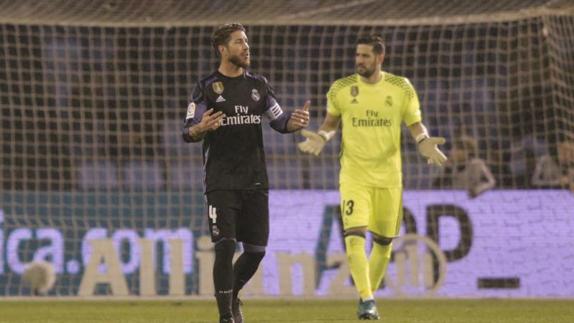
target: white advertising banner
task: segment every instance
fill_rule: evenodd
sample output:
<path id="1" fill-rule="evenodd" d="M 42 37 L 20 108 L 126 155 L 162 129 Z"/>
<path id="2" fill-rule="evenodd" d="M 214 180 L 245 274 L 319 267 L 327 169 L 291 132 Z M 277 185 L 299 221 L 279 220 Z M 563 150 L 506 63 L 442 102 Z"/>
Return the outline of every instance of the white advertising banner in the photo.
<path id="1" fill-rule="evenodd" d="M 404 193 L 404 214 L 400 237 L 393 241 L 393 255 L 383 286 L 377 291 L 378 296 L 430 297 L 574 297 L 574 194 L 563 190 L 494 190 L 471 200 L 464 191 L 410 191 Z M 29 261 L 49 261 L 58 277 L 52 295 L 81 295 L 106 294 L 107 289 L 94 287 L 102 282 L 114 285 L 112 293 L 119 295 L 213 295 L 212 277 L 213 247 L 205 227 L 191 224 L 202 223 L 205 216 L 201 208 L 185 210 L 185 222 L 156 222 L 162 219 L 177 218 L 166 206 L 171 197 L 167 195 L 137 204 L 142 206 L 134 212 L 131 194 L 118 198 L 118 206 L 99 207 L 82 201 L 90 199 L 91 195 L 76 197 L 84 209 L 72 210 L 67 207 L 69 201 L 58 195 L 12 195 L 5 196 L 7 208 L 0 211 L 0 295 L 26 295 L 19 280 Z M 262 266 L 245 291 L 246 296 L 356 297 L 347 266 L 339 214 L 339 195 L 337 191 L 301 190 L 270 191 L 270 240 Z"/>

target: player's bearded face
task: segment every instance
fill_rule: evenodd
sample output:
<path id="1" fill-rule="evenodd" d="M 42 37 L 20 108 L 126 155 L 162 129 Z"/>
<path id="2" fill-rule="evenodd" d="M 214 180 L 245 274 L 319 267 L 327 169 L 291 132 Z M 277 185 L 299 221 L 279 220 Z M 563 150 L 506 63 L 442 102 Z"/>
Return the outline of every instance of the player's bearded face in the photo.
<path id="1" fill-rule="evenodd" d="M 379 60 L 378 56 L 373 53 L 371 46 L 362 44 L 358 44 L 355 59 L 355 69 L 358 74 L 363 77 L 368 78 L 374 74 L 377 70 L 377 66 L 379 66 L 381 62 Z"/>
<path id="2" fill-rule="evenodd" d="M 249 67 L 250 63 L 250 55 L 248 42 L 247 37 L 245 33 L 241 31 L 237 31 L 231 34 L 231 38 L 227 46 L 228 53 L 228 60 L 236 66 L 241 68 L 245 68 Z"/>
<path id="3" fill-rule="evenodd" d="M 250 64 L 250 62 L 249 53 L 246 54 L 232 55 L 228 58 L 230 62 L 238 67 L 244 68 L 248 68 Z"/>
<path id="4" fill-rule="evenodd" d="M 375 72 L 376 66 L 374 63 L 370 64 L 368 63 L 362 62 L 360 63 L 356 63 L 356 72 L 360 75 L 366 78 L 369 78 Z"/>

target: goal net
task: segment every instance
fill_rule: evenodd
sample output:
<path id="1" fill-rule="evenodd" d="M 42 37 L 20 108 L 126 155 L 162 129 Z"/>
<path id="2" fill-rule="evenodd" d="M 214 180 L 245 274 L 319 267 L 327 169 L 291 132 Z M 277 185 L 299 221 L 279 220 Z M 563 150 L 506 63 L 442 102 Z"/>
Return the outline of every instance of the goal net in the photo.
<path id="1" fill-rule="evenodd" d="M 268 77 L 284 109 L 291 110 L 311 99 L 311 129 L 317 129 L 325 116 L 326 93 L 332 81 L 353 73 L 355 43 L 359 34 L 380 33 L 388 46 L 383 70 L 409 78 L 419 94 L 424 122 L 432 134 L 448 139 L 443 149 L 453 163 L 446 171 L 433 168 L 420 158 L 406 128 L 403 132 L 402 145 L 405 214 L 402 233 L 413 234 L 398 242 L 381 295 L 504 296 L 574 296 L 572 252 L 574 167 L 574 7 L 570 1 L 541 0 L 429 1 L 182 1 L 42 1 L 22 0 L 0 4 L 0 295 L 29 295 L 32 291 L 22 283 L 22 275 L 31 261 L 51 262 L 58 277 L 49 295 L 210 295 L 211 245 L 205 240 L 209 233 L 203 195 L 201 144 L 184 144 L 180 135 L 189 95 L 195 82 L 213 71 L 218 64 L 209 42 L 214 26 L 235 20 L 246 25 L 253 59 L 251 70 Z M 301 135 L 282 135 L 263 125 L 271 193 L 271 239 L 267 256 L 249 291 L 250 295 L 354 296 L 346 270 L 338 220 L 338 160 L 340 136 L 329 143 L 319 157 L 305 156 L 295 149 Z M 418 249 L 423 249 L 423 269 L 409 273 L 402 270 Z M 494 184 L 485 173 L 464 173 L 474 159 L 490 171 Z M 100 264 L 87 276 L 92 260 Z M 478 176 L 478 183 L 468 186 L 472 176 Z"/>

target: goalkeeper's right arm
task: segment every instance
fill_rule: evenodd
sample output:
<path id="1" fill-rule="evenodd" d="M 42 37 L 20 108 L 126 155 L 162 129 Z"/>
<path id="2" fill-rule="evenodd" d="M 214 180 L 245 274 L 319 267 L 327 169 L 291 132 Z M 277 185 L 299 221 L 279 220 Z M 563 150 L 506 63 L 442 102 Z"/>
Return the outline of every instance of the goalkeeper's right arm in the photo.
<path id="1" fill-rule="evenodd" d="M 325 145 L 335 134 L 340 122 L 340 117 L 331 114 L 327 112 L 326 118 L 321 126 L 317 132 L 315 132 L 303 129 L 300 133 L 307 139 L 304 141 L 299 143 L 298 147 L 300 151 L 318 156 L 321 152 Z"/>

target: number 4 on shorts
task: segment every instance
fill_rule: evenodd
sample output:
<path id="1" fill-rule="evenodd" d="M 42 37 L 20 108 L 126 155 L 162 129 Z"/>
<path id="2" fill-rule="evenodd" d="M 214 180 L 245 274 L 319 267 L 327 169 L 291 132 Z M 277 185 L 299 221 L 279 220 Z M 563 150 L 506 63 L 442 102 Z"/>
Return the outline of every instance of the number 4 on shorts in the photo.
<path id="1" fill-rule="evenodd" d="M 217 217 L 216 208 L 210 205 L 209 204 L 208 210 L 208 214 L 210 219 L 212 220 L 213 224 L 216 224 Z"/>

